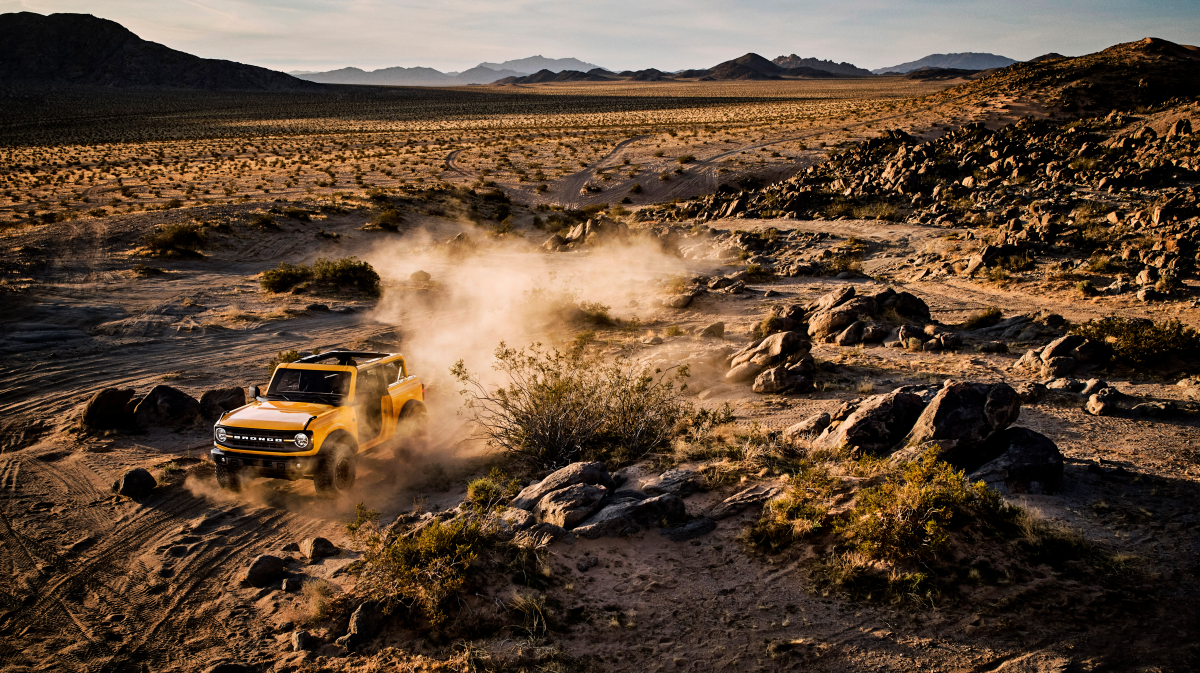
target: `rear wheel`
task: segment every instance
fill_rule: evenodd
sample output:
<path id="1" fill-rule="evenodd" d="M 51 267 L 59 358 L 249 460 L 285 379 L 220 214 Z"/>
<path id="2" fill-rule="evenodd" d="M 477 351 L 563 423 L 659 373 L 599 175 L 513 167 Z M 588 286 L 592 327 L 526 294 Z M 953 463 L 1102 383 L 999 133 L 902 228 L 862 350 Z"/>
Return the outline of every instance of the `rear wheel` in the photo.
<path id="1" fill-rule="evenodd" d="M 227 491 L 236 492 L 240 490 L 240 486 L 236 472 L 223 465 L 219 464 L 215 466 L 215 472 L 216 480 L 220 488 Z"/>
<path id="2" fill-rule="evenodd" d="M 392 455 L 398 460 L 405 460 L 422 453 L 426 450 L 428 442 L 428 412 L 424 405 L 416 401 L 412 401 L 405 405 L 398 420 L 396 435 L 397 440 Z"/>
<path id="3" fill-rule="evenodd" d="M 335 444 L 329 454 L 320 464 L 314 475 L 314 484 L 318 496 L 323 498 L 332 499 L 348 492 L 355 484 L 357 467 L 354 450 L 345 440 L 335 440 Z"/>

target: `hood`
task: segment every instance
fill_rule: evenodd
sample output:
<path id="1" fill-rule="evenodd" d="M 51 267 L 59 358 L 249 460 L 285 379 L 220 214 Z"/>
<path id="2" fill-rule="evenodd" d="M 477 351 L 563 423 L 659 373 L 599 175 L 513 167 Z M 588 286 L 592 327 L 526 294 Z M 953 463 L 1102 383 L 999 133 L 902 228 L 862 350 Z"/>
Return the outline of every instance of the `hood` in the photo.
<path id="1" fill-rule="evenodd" d="M 267 401 L 265 402 L 253 402 L 228 414 L 218 423 L 222 426 L 271 430 L 302 430 L 311 418 L 332 410 L 332 406 L 303 402 Z"/>

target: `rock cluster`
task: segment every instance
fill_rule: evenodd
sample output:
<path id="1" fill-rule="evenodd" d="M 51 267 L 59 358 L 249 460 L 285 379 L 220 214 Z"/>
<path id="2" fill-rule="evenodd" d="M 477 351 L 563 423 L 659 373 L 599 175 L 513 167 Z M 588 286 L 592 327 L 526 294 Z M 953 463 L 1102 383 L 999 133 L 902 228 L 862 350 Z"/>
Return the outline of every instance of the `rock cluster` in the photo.
<path id="1" fill-rule="evenodd" d="M 527 531 L 537 535 L 548 535 L 556 540 L 571 535 L 590 538 L 623 536 L 651 526 L 684 521 L 686 514 L 682 498 L 697 487 L 698 474 L 691 470 L 671 470 L 647 481 L 638 488 L 628 485 L 626 480 L 609 474 L 601 463 L 574 463 L 552 473 L 542 480 L 523 489 L 500 516 L 513 534 Z"/>
<path id="2" fill-rule="evenodd" d="M 868 454 L 888 457 L 897 463 L 915 460 L 931 450 L 941 459 L 960 469 L 977 474 L 1011 491 L 1053 493 L 1061 488 L 1063 460 L 1053 441 L 1031 430 L 1009 427 L 1020 416 L 1021 396 L 1006 383 L 948 382 L 936 391 L 907 387 L 846 404 L 834 414 L 816 416 L 786 430 L 783 437 L 796 441 L 809 437 L 813 447 L 833 451 L 846 450 L 855 455 Z"/>
<path id="3" fill-rule="evenodd" d="M 1103 344 L 1092 341 L 1077 335 L 1064 335 L 1041 348 L 1028 350 L 1014 365 L 1014 369 L 1036 374 L 1045 379 L 1062 377 L 1073 373 L 1083 365 L 1100 360 L 1106 354 L 1106 348 Z"/>
<path id="4" fill-rule="evenodd" d="M 198 400 L 175 388 L 165 385 L 157 385 L 144 396 L 138 397 L 132 389 L 103 389 L 92 396 L 85 405 L 81 421 L 84 429 L 95 432 L 114 430 L 145 430 L 153 428 L 177 428 L 204 422 L 213 422 L 227 411 L 243 406 L 246 402 L 244 389 L 238 388 L 225 388 L 207 391 Z"/>

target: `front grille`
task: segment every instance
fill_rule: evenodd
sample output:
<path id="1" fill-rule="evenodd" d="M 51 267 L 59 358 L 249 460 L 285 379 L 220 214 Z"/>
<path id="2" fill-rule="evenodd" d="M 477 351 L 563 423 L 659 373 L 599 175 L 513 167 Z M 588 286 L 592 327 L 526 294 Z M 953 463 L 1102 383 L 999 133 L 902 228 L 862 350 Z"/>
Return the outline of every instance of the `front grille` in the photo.
<path id="1" fill-rule="evenodd" d="M 298 450 L 295 446 L 293 438 L 297 431 L 263 430 L 226 427 L 227 439 L 221 445 L 233 449 L 264 451 L 293 452 Z"/>

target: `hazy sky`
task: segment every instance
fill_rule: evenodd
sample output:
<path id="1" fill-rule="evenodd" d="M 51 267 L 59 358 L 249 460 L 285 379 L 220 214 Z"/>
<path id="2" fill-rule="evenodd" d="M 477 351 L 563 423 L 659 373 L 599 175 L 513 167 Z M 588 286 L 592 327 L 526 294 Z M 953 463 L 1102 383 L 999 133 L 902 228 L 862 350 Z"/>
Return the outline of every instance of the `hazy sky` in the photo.
<path id="1" fill-rule="evenodd" d="M 1113 44 L 1153 36 L 1189 44 L 1200 42 L 1200 0 L 771 0 L 617 0 L 613 1 L 541 0 L 0 0 L 0 11 L 69 12 L 88 13 L 119 22 L 146 39 L 203 57 L 228 59 L 283 70 L 322 70 L 351 65 L 369 69 L 398 65 L 460 70 L 484 61 L 496 62 L 538 54 L 549 57 L 574 57 L 615 70 L 651 67 L 667 70 L 709 66 L 751 51 L 769 58 L 790 53 L 849 62 L 867 69 L 893 65 L 934 53 L 976 51 L 1027 59 L 1053 50 L 1070 56 L 1096 51 Z"/>

